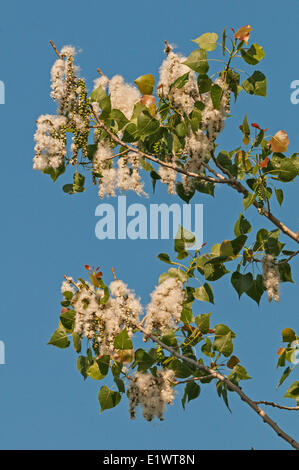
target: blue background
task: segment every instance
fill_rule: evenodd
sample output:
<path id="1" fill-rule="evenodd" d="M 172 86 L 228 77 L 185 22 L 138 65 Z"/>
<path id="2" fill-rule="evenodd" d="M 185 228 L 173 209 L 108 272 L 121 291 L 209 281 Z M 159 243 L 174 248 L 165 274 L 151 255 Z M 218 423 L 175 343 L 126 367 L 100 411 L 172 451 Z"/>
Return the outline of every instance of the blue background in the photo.
<path id="1" fill-rule="evenodd" d="M 6 84 L 6 104 L 0 106 L 2 171 L 1 180 L 2 221 L 1 244 L 2 249 L 0 338 L 6 346 L 6 365 L 0 366 L 0 446 L 4 449 L 248 449 L 284 449 L 289 447 L 237 396 L 230 394 L 231 415 L 217 395 L 213 385 L 202 387 L 201 397 L 182 410 L 179 394 L 175 405 L 168 408 L 165 422 L 130 421 L 126 398 L 116 409 L 99 414 L 97 395 L 100 384 L 92 380 L 84 381 L 76 369 L 75 354 L 71 348 L 65 351 L 45 345 L 56 326 L 60 309 L 60 286 L 64 274 L 84 276 L 83 264 L 100 265 L 107 279 L 111 278 L 110 269 L 114 265 L 119 277 L 135 290 L 145 304 L 160 275 L 167 268 L 155 256 L 160 252 L 172 253 L 172 243 L 165 241 L 99 241 L 93 233 L 97 219 L 93 213 L 99 202 L 96 189 L 89 184 L 85 194 L 70 196 L 63 193 L 60 187 L 71 180 L 66 175 L 53 184 L 49 177 L 32 170 L 34 122 L 40 114 L 55 113 L 55 106 L 49 98 L 49 71 L 56 57 L 48 42 L 51 38 L 59 48 L 71 43 L 83 51 L 79 57 L 82 73 L 91 89 L 97 66 L 110 76 L 119 72 L 130 82 L 144 73 L 156 73 L 163 58 L 163 42 L 166 38 L 187 56 L 195 46 L 189 41 L 207 31 L 216 31 L 220 36 L 224 27 L 237 29 L 247 24 L 253 27 L 252 40 L 263 45 L 267 58 L 258 66 L 268 77 L 268 99 L 241 94 L 220 144 L 228 150 L 237 147 L 242 140 L 238 126 L 247 111 L 249 122 L 257 122 L 273 133 L 282 128 L 287 131 L 291 140 L 290 152 L 297 151 L 299 142 L 298 108 L 290 103 L 290 83 L 298 78 L 298 1 L 290 0 L 283 9 L 278 2 L 202 1 L 117 1 L 111 2 L 66 0 L 49 2 L 12 0 L 1 7 L 0 38 L 1 68 L 0 79 Z M 296 285 L 284 284 L 281 289 L 281 303 L 269 305 L 265 295 L 259 308 L 246 296 L 239 301 L 226 276 L 214 285 L 216 304 L 213 308 L 212 323 L 226 323 L 236 332 L 235 351 L 254 379 L 243 384 L 244 389 L 253 399 L 282 401 L 283 390 L 274 390 L 280 375 L 275 369 L 282 328 L 287 327 L 298 328 L 298 290 Z M 228 188 L 220 187 L 216 192 L 216 198 L 198 194 L 193 202 L 204 203 L 204 239 L 210 248 L 214 243 L 233 237 L 232 227 L 242 209 L 241 199 Z M 285 203 L 280 210 L 274 202 L 276 214 L 295 231 L 299 230 L 298 183 L 288 184 Z M 293 412 L 268 409 L 269 414 L 290 434 L 298 437 L 298 416 Z M 159 184 L 151 202 L 175 202 Z M 247 216 L 260 227 L 273 227 L 250 209 Z M 198 313 L 210 311 L 210 304 L 198 303 Z M 294 279 L 299 277 L 298 261 L 293 260 Z M 130 194 L 127 201 L 150 203 Z M 290 250 L 296 245 L 282 236 Z"/>

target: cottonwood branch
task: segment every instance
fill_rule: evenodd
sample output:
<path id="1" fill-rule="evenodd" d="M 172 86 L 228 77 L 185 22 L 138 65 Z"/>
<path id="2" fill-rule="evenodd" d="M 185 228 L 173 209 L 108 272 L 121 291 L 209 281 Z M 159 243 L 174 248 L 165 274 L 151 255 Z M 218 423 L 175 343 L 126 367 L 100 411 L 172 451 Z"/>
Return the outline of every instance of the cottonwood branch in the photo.
<path id="1" fill-rule="evenodd" d="M 242 389 L 229 380 L 226 376 L 224 376 L 215 370 L 201 364 L 190 358 L 184 356 L 180 354 L 174 349 L 168 346 L 162 342 L 159 338 L 152 334 L 146 332 L 144 328 L 137 324 L 137 328 L 147 337 L 151 339 L 158 344 L 164 349 L 171 353 L 172 355 L 186 363 L 200 370 L 204 371 L 208 374 L 216 378 L 226 385 L 232 391 L 236 392 L 240 396 L 241 400 L 248 404 L 263 420 L 267 424 L 274 430 L 276 434 L 290 444 L 294 448 L 299 451 L 299 443 L 294 439 L 282 430 L 271 418 L 259 407 L 256 402 L 252 400 L 244 393 Z"/>
<path id="2" fill-rule="evenodd" d="M 177 172 L 185 175 L 191 177 L 199 179 L 205 181 L 213 183 L 228 183 L 227 179 L 223 177 L 215 178 L 187 171 L 171 163 L 165 162 L 151 155 L 146 154 L 140 150 L 133 147 L 124 142 L 114 134 L 109 129 L 98 117 L 91 106 L 93 116 L 94 116 L 97 122 L 97 127 L 102 129 L 108 134 L 112 141 L 121 146 L 125 147 L 129 151 L 134 153 L 146 159 L 165 167 L 172 169 Z"/>
<path id="3" fill-rule="evenodd" d="M 98 117 L 92 106 L 91 107 L 92 113 L 97 123 L 97 127 L 102 129 L 108 134 L 112 141 L 119 145 L 136 154 L 159 165 L 172 169 L 177 172 L 196 179 L 218 184 L 226 184 L 245 196 L 249 195 L 249 191 L 226 169 L 217 161 L 213 152 L 211 152 L 211 156 L 215 164 L 227 177 L 225 177 L 211 168 L 209 165 L 205 164 L 205 166 L 210 172 L 216 176 L 215 178 L 203 175 L 199 175 L 196 173 L 185 170 L 171 163 L 165 162 L 157 158 L 147 154 L 131 146 L 124 142 L 114 134 L 110 130 Z M 261 208 L 259 204 L 255 201 L 253 204 L 259 212 L 268 219 L 285 234 L 298 243 L 299 243 L 299 233 L 297 234 L 290 229 L 284 224 L 268 210 Z"/>

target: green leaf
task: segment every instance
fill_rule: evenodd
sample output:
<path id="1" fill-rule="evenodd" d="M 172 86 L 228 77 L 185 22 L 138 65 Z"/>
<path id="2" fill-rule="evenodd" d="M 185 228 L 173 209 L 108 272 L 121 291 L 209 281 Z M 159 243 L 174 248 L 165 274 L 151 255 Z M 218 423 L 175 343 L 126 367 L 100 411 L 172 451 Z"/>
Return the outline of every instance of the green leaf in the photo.
<path id="1" fill-rule="evenodd" d="M 246 114 L 243 121 L 242 125 L 240 125 L 240 129 L 243 133 L 243 141 L 244 145 L 248 145 L 249 141 L 250 131 L 250 129 L 247 118 L 247 114 Z"/>
<path id="2" fill-rule="evenodd" d="M 195 322 L 198 328 L 203 334 L 207 334 L 209 332 L 210 326 L 210 318 L 211 312 L 209 313 L 200 315 L 195 318 Z"/>
<path id="3" fill-rule="evenodd" d="M 234 372 L 236 373 L 237 377 L 241 380 L 246 380 L 251 379 L 251 378 L 248 374 L 245 368 L 242 366 L 238 364 L 234 366 L 233 371 Z"/>
<path id="4" fill-rule="evenodd" d="M 74 193 L 73 188 L 73 184 L 65 184 L 62 189 L 63 189 L 64 192 L 69 194 L 73 194 Z"/>
<path id="5" fill-rule="evenodd" d="M 168 346 L 173 347 L 171 348 L 177 349 L 178 347 L 177 339 L 176 338 L 174 332 L 169 332 L 162 337 L 161 341 Z"/>
<path id="6" fill-rule="evenodd" d="M 231 410 L 229 406 L 227 394 L 227 385 L 220 381 L 218 381 L 216 385 L 216 389 L 219 397 L 222 398 L 226 406 L 231 413 Z"/>
<path id="7" fill-rule="evenodd" d="M 198 300 L 212 303 L 213 305 L 214 303 L 214 299 L 212 287 L 207 283 L 204 284 L 204 285 L 200 287 L 195 289 L 194 293 L 194 297 Z"/>
<path id="8" fill-rule="evenodd" d="M 87 371 L 90 365 L 90 361 L 89 361 L 88 357 L 84 356 L 79 356 L 77 360 L 77 368 L 83 377 L 86 379 L 88 375 L 87 376 Z"/>
<path id="9" fill-rule="evenodd" d="M 188 66 L 190 68 L 196 72 L 201 75 L 205 75 L 209 69 L 209 66 L 207 60 L 207 55 L 205 50 L 201 49 L 196 49 L 191 53 L 187 59 L 183 64 Z"/>
<path id="10" fill-rule="evenodd" d="M 214 357 L 215 355 L 215 354 L 212 350 L 212 344 L 209 338 L 207 336 L 205 344 L 202 345 L 201 349 L 202 353 L 206 355 L 208 357 Z"/>
<path id="11" fill-rule="evenodd" d="M 289 388 L 284 396 L 284 397 L 289 398 L 298 398 L 299 394 L 299 381 L 297 381 L 293 383 L 290 388 Z"/>
<path id="12" fill-rule="evenodd" d="M 188 191 L 185 190 L 184 186 L 181 182 L 177 182 L 176 185 L 176 191 L 178 195 L 181 199 L 187 203 L 189 203 L 193 196 L 195 192 L 195 188 L 192 189 Z"/>
<path id="13" fill-rule="evenodd" d="M 229 88 L 233 93 L 235 97 L 235 101 L 236 100 L 240 89 L 239 87 L 240 79 L 240 75 L 236 72 L 230 69 L 228 69 L 226 77 L 226 81 L 228 84 Z"/>
<path id="14" fill-rule="evenodd" d="M 184 410 L 185 408 L 186 399 L 187 399 L 189 403 L 190 401 L 195 399 L 199 396 L 200 392 L 200 387 L 197 383 L 193 382 L 188 382 L 185 387 L 184 395 L 182 399 L 182 403 Z"/>
<path id="15" fill-rule="evenodd" d="M 291 268 L 289 263 L 281 263 L 283 264 L 278 264 L 278 267 L 280 275 L 280 282 L 289 282 L 294 283 L 294 282 L 292 278 Z"/>
<path id="16" fill-rule="evenodd" d="M 157 257 L 162 261 L 168 264 L 174 264 L 170 259 L 169 255 L 165 253 L 160 253 Z"/>
<path id="17" fill-rule="evenodd" d="M 219 279 L 227 273 L 229 273 L 229 271 L 227 270 L 222 262 L 217 261 L 213 264 L 208 262 L 203 266 L 205 278 L 208 281 L 215 281 Z"/>
<path id="18" fill-rule="evenodd" d="M 299 170 L 298 159 L 286 158 L 281 154 L 274 154 L 271 160 L 268 165 L 267 170 L 271 175 L 276 175 L 275 179 L 279 180 L 277 181 L 288 182 L 294 180 L 299 174 Z"/>
<path id="19" fill-rule="evenodd" d="M 198 89 L 201 94 L 209 92 L 211 88 L 212 83 L 213 83 L 206 73 L 200 73 L 198 76 L 197 81 Z"/>
<path id="20" fill-rule="evenodd" d="M 210 195 L 214 197 L 214 195 L 215 183 L 213 183 L 205 181 L 197 181 L 194 185 L 194 189 L 199 192 L 205 194 Z"/>
<path id="21" fill-rule="evenodd" d="M 255 71 L 252 76 L 251 76 L 246 80 L 242 83 L 242 86 L 245 91 L 249 94 L 253 94 L 259 96 L 263 96 L 265 97 L 267 93 L 267 84 L 265 75 L 261 72 L 257 71 Z"/>
<path id="22" fill-rule="evenodd" d="M 74 295 L 72 291 L 64 291 L 63 294 L 64 298 L 68 301 L 71 301 L 73 297 L 73 295 Z"/>
<path id="23" fill-rule="evenodd" d="M 187 307 L 183 305 L 181 316 L 181 321 L 186 324 L 187 324 L 191 323 L 194 319 L 192 309 Z"/>
<path id="24" fill-rule="evenodd" d="M 190 366 L 176 358 L 175 358 L 173 359 L 172 359 L 168 366 L 171 369 L 175 372 L 175 376 L 178 378 L 186 378 L 193 374 L 193 370 Z"/>
<path id="25" fill-rule="evenodd" d="M 233 253 L 235 256 L 238 255 L 244 246 L 246 242 L 248 237 L 245 235 L 240 235 L 235 239 L 230 242 L 233 250 Z"/>
<path id="26" fill-rule="evenodd" d="M 136 124 L 130 122 L 125 128 L 122 140 L 127 143 L 136 142 L 134 141 L 138 140 L 138 130 Z"/>
<path id="27" fill-rule="evenodd" d="M 111 390 L 106 386 L 102 386 L 99 392 L 98 397 L 101 407 L 101 412 L 105 411 L 103 410 L 114 408 L 119 403 L 121 399 L 121 395 L 119 392 L 115 392 Z"/>
<path id="28" fill-rule="evenodd" d="M 229 357 L 232 354 L 233 350 L 233 345 L 232 338 L 234 337 L 234 333 L 225 325 L 221 324 L 215 326 L 215 338 L 213 344 L 213 349 L 224 355 L 225 357 Z"/>
<path id="29" fill-rule="evenodd" d="M 248 193 L 243 199 L 243 204 L 245 212 L 255 201 L 256 199 L 256 194 L 255 192 L 253 193 Z"/>
<path id="30" fill-rule="evenodd" d="M 258 274 L 256 278 L 256 279 L 253 280 L 253 283 L 251 287 L 246 291 L 246 295 L 247 295 L 251 298 L 259 305 L 260 301 L 261 298 L 265 290 L 262 275 Z"/>
<path id="31" fill-rule="evenodd" d="M 114 347 L 115 349 L 124 350 L 129 350 L 133 348 L 133 344 L 130 338 L 126 329 L 125 327 L 115 338 L 114 341 Z"/>
<path id="32" fill-rule="evenodd" d="M 281 206 L 283 201 L 284 195 L 282 190 L 280 189 L 275 189 L 275 192 L 276 198 L 280 206 Z"/>
<path id="33" fill-rule="evenodd" d="M 64 328 L 60 327 L 59 328 L 55 330 L 48 343 L 50 345 L 52 345 L 62 349 L 67 348 L 70 344 L 69 338 L 68 337 Z"/>
<path id="34" fill-rule="evenodd" d="M 89 367 L 86 372 L 88 376 L 95 380 L 99 380 L 103 379 L 106 375 L 107 374 L 102 374 L 99 368 L 97 361 L 94 361 L 92 365 L 90 366 Z"/>
<path id="35" fill-rule="evenodd" d="M 236 271 L 232 274 L 231 278 L 231 282 L 233 286 L 237 292 L 239 297 L 240 298 L 243 293 L 248 291 L 253 285 L 253 277 L 251 273 L 244 274 L 244 275 Z"/>
<path id="36" fill-rule="evenodd" d="M 152 95 L 153 89 L 155 84 L 155 80 L 154 76 L 150 74 L 146 74 L 139 77 L 134 81 L 142 95 Z"/>
<path id="37" fill-rule="evenodd" d="M 43 174 L 49 174 L 53 182 L 55 182 L 61 174 L 62 175 L 65 171 L 65 166 L 64 164 L 59 167 L 60 168 L 54 169 L 55 168 L 50 168 L 43 170 L 42 171 Z"/>
<path id="38" fill-rule="evenodd" d="M 286 358 L 286 351 L 285 348 L 279 356 L 279 358 L 277 364 L 277 368 L 279 367 L 283 367 L 285 366 Z"/>
<path id="39" fill-rule="evenodd" d="M 206 33 L 204 34 L 192 41 L 196 43 L 200 46 L 200 48 L 205 50 L 208 51 L 212 51 L 216 48 L 217 44 L 218 36 L 216 33 Z"/>
<path id="40" fill-rule="evenodd" d="M 110 117 L 116 122 L 118 126 L 118 130 L 120 130 L 126 125 L 130 122 L 129 121 L 126 117 L 120 110 L 116 109 L 112 109 Z"/>
<path id="41" fill-rule="evenodd" d="M 240 214 L 238 219 L 234 227 L 234 233 L 236 236 L 237 237 L 248 233 L 251 231 L 252 227 L 248 220 L 242 215 L 244 214 Z"/>
<path id="42" fill-rule="evenodd" d="M 287 378 L 288 377 L 292 370 L 289 366 L 284 370 L 284 371 L 282 375 L 276 388 L 279 388 Z"/>
<path id="43" fill-rule="evenodd" d="M 214 83 L 211 87 L 210 92 L 211 97 L 213 105 L 213 106 L 215 109 L 219 109 L 221 103 L 221 99 L 223 94 L 223 90 L 222 89 L 219 85 L 215 84 Z"/>
<path id="44" fill-rule="evenodd" d="M 73 340 L 73 344 L 74 350 L 78 353 L 82 352 L 81 351 L 81 339 L 79 334 L 73 332 L 72 336 Z"/>
<path id="45" fill-rule="evenodd" d="M 97 363 L 100 371 L 103 376 L 106 376 L 109 370 L 110 358 L 108 355 L 102 355 L 97 359 Z"/>
<path id="46" fill-rule="evenodd" d="M 64 328 L 69 331 L 72 331 L 74 326 L 75 321 L 75 317 L 76 315 L 74 310 L 67 310 L 67 311 L 61 314 L 60 317 L 61 322 Z"/>
<path id="47" fill-rule="evenodd" d="M 123 381 L 124 380 L 122 380 L 118 377 L 114 377 L 114 381 L 118 388 L 118 391 L 122 393 L 125 393 L 125 385 Z"/>
<path id="48" fill-rule="evenodd" d="M 241 53 L 242 57 L 245 61 L 246 62 L 251 65 L 255 65 L 261 61 L 265 56 L 265 55 L 264 51 L 262 47 L 255 43 L 256 44 L 252 44 L 250 48 L 246 51 L 245 49 L 241 49 Z"/>
<path id="49" fill-rule="evenodd" d="M 152 116 L 151 116 L 149 112 L 145 111 L 142 111 L 139 115 L 137 119 L 137 123 L 138 131 L 140 135 L 145 136 L 155 133 L 159 129 L 160 125 L 159 121 Z"/>
<path id="50" fill-rule="evenodd" d="M 189 78 L 189 76 L 190 72 L 188 72 L 183 75 L 175 80 L 175 81 L 171 86 L 171 87 L 175 87 L 179 89 L 180 89 L 188 82 Z"/>
<path id="51" fill-rule="evenodd" d="M 138 371 L 144 371 L 148 369 L 154 365 L 156 361 L 156 358 L 155 358 L 149 354 L 144 350 L 140 348 L 141 349 L 136 350 L 135 355 L 135 362 L 138 366 Z"/>

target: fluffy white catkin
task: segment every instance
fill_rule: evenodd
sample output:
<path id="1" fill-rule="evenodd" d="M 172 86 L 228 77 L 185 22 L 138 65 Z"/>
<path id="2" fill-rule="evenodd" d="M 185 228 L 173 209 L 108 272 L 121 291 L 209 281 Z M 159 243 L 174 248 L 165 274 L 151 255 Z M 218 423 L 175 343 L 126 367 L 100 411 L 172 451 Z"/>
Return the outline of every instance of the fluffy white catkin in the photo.
<path id="1" fill-rule="evenodd" d="M 151 295 L 151 300 L 147 308 L 146 319 L 144 328 L 147 333 L 151 333 L 155 330 L 157 330 L 163 335 L 168 329 L 176 328 L 177 323 L 180 321 L 184 296 L 183 286 L 181 282 L 175 278 L 168 278 L 157 286 Z"/>
<path id="2" fill-rule="evenodd" d="M 158 419 L 163 420 L 163 413 L 167 404 L 172 404 L 175 395 L 174 390 L 171 384 L 175 379 L 175 375 L 174 371 L 167 369 L 162 369 L 156 372 L 156 377 L 149 373 L 135 372 L 133 379 L 130 384 L 128 391 L 128 395 L 130 402 L 130 416 L 133 420 L 136 416 L 136 409 L 139 404 L 142 409 L 143 416 L 147 421 L 151 421 L 156 416 Z"/>
<path id="3" fill-rule="evenodd" d="M 269 254 L 265 254 L 262 259 L 263 281 L 268 293 L 268 299 L 270 303 L 274 299 L 277 303 L 280 299 L 279 292 L 279 285 L 280 277 L 279 270 L 274 257 Z"/>

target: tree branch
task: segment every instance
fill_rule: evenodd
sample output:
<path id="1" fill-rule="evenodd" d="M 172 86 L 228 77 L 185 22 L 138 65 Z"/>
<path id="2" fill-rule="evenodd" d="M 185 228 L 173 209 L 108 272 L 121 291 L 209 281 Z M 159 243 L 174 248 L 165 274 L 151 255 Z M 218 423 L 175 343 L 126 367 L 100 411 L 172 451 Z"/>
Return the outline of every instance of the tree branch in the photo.
<path id="1" fill-rule="evenodd" d="M 253 204 L 259 211 L 262 215 L 266 217 L 284 233 L 298 243 L 299 243 L 299 233 L 295 233 L 286 226 L 268 210 L 266 210 L 263 208 L 261 209 L 260 205 L 255 201 Z M 229 179 L 225 181 L 229 185 L 245 196 L 249 195 L 249 192 L 237 179 L 232 176 L 230 172 L 221 165 L 217 160 L 213 152 L 210 153 L 215 164 L 223 173 L 227 175 Z"/>
<path id="2" fill-rule="evenodd" d="M 97 127 L 103 129 L 115 143 L 126 148 L 127 150 L 137 154 L 142 157 L 153 162 L 165 167 L 172 169 L 177 172 L 185 175 L 189 177 L 195 178 L 209 182 L 214 183 L 228 183 L 228 180 L 223 177 L 219 178 L 214 178 L 187 171 L 171 163 L 165 162 L 157 158 L 147 154 L 131 146 L 124 142 L 120 139 L 108 129 L 104 123 L 100 120 L 95 112 L 91 106 L 93 116 L 94 116 L 97 122 Z"/>
<path id="3" fill-rule="evenodd" d="M 190 365 L 197 368 L 199 370 L 203 370 L 208 374 L 216 378 L 227 385 L 230 390 L 236 392 L 240 396 L 241 400 L 247 403 L 263 420 L 266 423 L 274 430 L 277 435 L 286 441 L 294 448 L 299 451 L 299 443 L 280 428 L 261 408 L 242 391 L 242 389 L 229 380 L 226 376 L 224 376 L 215 370 L 201 364 L 190 358 L 184 356 L 180 354 L 174 349 L 170 347 L 165 344 L 158 338 L 154 335 L 146 332 L 145 329 L 138 325 L 137 324 L 137 328 L 148 337 L 158 344 L 164 349 L 171 353 L 172 355 Z"/>
<path id="4" fill-rule="evenodd" d="M 213 183 L 227 184 L 245 196 L 249 195 L 249 191 L 226 169 L 217 161 L 213 152 L 211 152 L 211 156 L 215 164 L 228 178 L 226 178 L 214 170 L 209 165 L 205 165 L 208 170 L 218 177 L 215 178 L 197 174 L 183 169 L 171 163 L 164 162 L 157 158 L 147 154 L 125 143 L 109 130 L 103 122 L 98 117 L 91 104 L 92 113 L 96 120 L 98 127 L 104 130 L 115 143 L 124 147 L 129 151 L 133 152 L 146 159 L 154 162 L 162 166 L 172 169 L 177 172 L 193 178 Z M 261 214 L 267 218 L 284 233 L 298 243 L 299 243 L 299 232 L 297 234 L 290 229 L 274 216 L 270 211 L 260 207 L 260 206 L 256 201 L 252 204 L 258 209 Z"/>
<path id="5" fill-rule="evenodd" d="M 273 402 L 263 401 L 255 401 L 256 404 L 263 404 L 267 405 L 281 409 L 286 410 L 299 410 L 299 406 L 292 407 L 284 406 L 277 404 Z"/>

